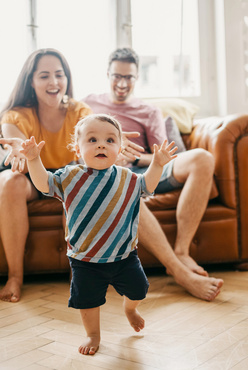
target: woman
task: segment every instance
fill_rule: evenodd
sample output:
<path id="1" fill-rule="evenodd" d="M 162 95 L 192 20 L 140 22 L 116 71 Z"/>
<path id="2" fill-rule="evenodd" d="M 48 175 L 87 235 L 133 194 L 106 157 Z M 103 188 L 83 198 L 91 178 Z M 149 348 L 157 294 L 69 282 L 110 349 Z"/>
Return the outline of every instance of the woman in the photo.
<path id="1" fill-rule="evenodd" d="M 25 63 L 17 81 L 14 89 L 5 107 L 1 113 L 1 125 L 4 138 L 16 138 L 0 142 L 11 145 L 12 150 L 4 164 L 11 163 L 12 169 L 3 166 L 0 175 L 0 233 L 9 269 L 7 285 L 0 291 L 0 299 L 15 302 L 19 301 L 21 293 L 21 288 L 23 281 L 23 260 L 25 244 L 29 229 L 27 202 L 38 199 L 40 195 L 29 179 L 24 157 L 19 151 L 22 141 L 33 135 L 39 140 L 46 139 L 46 147 L 43 158 L 47 168 L 54 169 L 65 165 L 74 160 L 74 155 L 65 147 L 69 142 L 74 126 L 79 119 L 91 113 L 90 108 L 86 105 L 73 100 L 71 73 L 67 62 L 61 53 L 53 49 L 41 49 L 31 54 Z"/>
<path id="2" fill-rule="evenodd" d="M 0 144 L 6 144 L 12 149 L 0 168 L 0 233 L 5 252 L 9 270 L 8 275 L 8 280 L 5 286 L 0 292 L 0 299 L 11 302 L 16 302 L 20 300 L 23 277 L 23 261 L 25 245 L 29 230 L 27 203 L 42 196 L 32 184 L 28 174 L 24 156 L 19 152 L 22 142 L 32 136 L 39 142 L 44 139 L 46 143 L 42 156 L 42 160 L 46 168 L 52 170 L 66 165 L 74 160 L 74 154 L 67 149 L 75 125 L 79 119 L 91 113 L 90 107 L 81 102 L 76 102 L 73 98 L 71 73 L 68 63 L 62 54 L 54 49 L 41 49 L 32 53 L 25 63 L 7 103 L 0 115 L 2 132 L 4 139 L 0 140 Z M 135 158 L 133 154 L 137 155 L 136 149 L 141 149 L 127 140 L 125 141 L 126 151 L 131 158 Z M 129 137 L 138 136 L 134 132 Z"/>

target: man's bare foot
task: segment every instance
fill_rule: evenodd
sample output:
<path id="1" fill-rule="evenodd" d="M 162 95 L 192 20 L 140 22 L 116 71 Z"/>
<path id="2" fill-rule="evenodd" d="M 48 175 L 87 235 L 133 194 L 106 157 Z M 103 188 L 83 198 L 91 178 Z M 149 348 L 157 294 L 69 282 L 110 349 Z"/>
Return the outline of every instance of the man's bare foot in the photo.
<path id="1" fill-rule="evenodd" d="M 175 253 L 179 260 L 193 272 L 199 275 L 206 276 L 206 277 L 209 276 L 207 271 L 202 267 L 198 265 L 194 259 L 188 255 L 178 254 L 175 251 Z"/>
<path id="2" fill-rule="evenodd" d="M 144 320 L 139 313 L 137 309 L 131 310 L 125 309 L 125 313 L 128 319 L 130 324 L 136 332 L 138 332 L 143 329 L 145 325 L 145 321 Z"/>
<path id="3" fill-rule="evenodd" d="M 93 355 L 98 351 L 100 342 L 100 337 L 86 337 L 85 340 L 78 349 L 79 353 L 83 354 L 84 355 Z"/>
<path id="4" fill-rule="evenodd" d="M 17 302 L 20 300 L 21 294 L 22 280 L 21 282 L 18 278 L 12 277 L 14 278 L 9 278 L 9 279 L 6 284 L 0 291 L 0 300 L 6 301 L 9 302 Z"/>
<path id="5" fill-rule="evenodd" d="M 181 273 L 177 278 L 175 275 L 175 279 L 178 284 L 182 286 L 191 294 L 196 297 L 207 301 L 211 301 L 215 299 L 220 292 L 220 290 L 223 285 L 224 281 L 221 279 L 217 279 L 213 277 L 207 277 L 194 273 L 190 271 L 187 275 Z"/>

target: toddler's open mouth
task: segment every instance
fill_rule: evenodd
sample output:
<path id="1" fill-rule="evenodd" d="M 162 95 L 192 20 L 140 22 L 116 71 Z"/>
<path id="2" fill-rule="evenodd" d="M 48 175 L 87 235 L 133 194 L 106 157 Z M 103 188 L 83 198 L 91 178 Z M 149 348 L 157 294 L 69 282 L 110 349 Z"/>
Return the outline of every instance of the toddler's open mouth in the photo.
<path id="1" fill-rule="evenodd" d="M 107 157 L 106 156 L 105 154 L 99 154 L 95 157 L 101 157 L 99 158 L 103 157 Z"/>

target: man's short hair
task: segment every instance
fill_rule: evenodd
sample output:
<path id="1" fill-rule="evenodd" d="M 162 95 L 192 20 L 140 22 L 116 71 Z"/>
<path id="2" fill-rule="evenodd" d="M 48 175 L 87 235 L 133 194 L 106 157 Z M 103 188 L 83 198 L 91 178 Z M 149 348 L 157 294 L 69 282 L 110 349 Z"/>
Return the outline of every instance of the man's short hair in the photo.
<path id="1" fill-rule="evenodd" d="M 109 69 L 113 61 L 118 61 L 130 63 L 134 63 L 138 70 L 139 64 L 139 58 L 138 56 L 132 48 L 118 48 L 110 54 L 108 67 Z"/>

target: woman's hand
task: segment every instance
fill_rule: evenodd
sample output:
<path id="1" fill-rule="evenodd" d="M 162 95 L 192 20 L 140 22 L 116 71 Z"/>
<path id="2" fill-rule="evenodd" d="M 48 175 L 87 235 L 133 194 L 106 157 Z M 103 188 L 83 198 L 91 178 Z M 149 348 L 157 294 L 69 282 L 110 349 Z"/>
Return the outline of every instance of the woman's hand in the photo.
<path id="1" fill-rule="evenodd" d="M 144 148 L 136 144 L 129 140 L 129 138 L 132 138 L 140 136 L 140 133 L 138 132 L 122 132 L 122 150 L 121 152 L 122 156 L 120 159 L 120 160 L 124 160 L 127 162 L 131 162 L 135 160 L 137 158 L 135 157 L 140 157 L 140 152 L 144 152 Z"/>
<path id="2" fill-rule="evenodd" d="M 20 154 L 20 149 L 22 149 L 22 143 L 24 142 L 23 139 L 17 138 L 13 138 L 9 139 L 5 138 L 0 138 L 0 144 L 1 144 L 8 147 L 6 148 L 10 148 L 10 151 L 7 156 L 4 163 L 6 166 L 11 163 L 11 168 L 14 173 L 17 170 L 21 172 L 24 171 L 25 165 L 25 157 L 21 152 Z"/>

